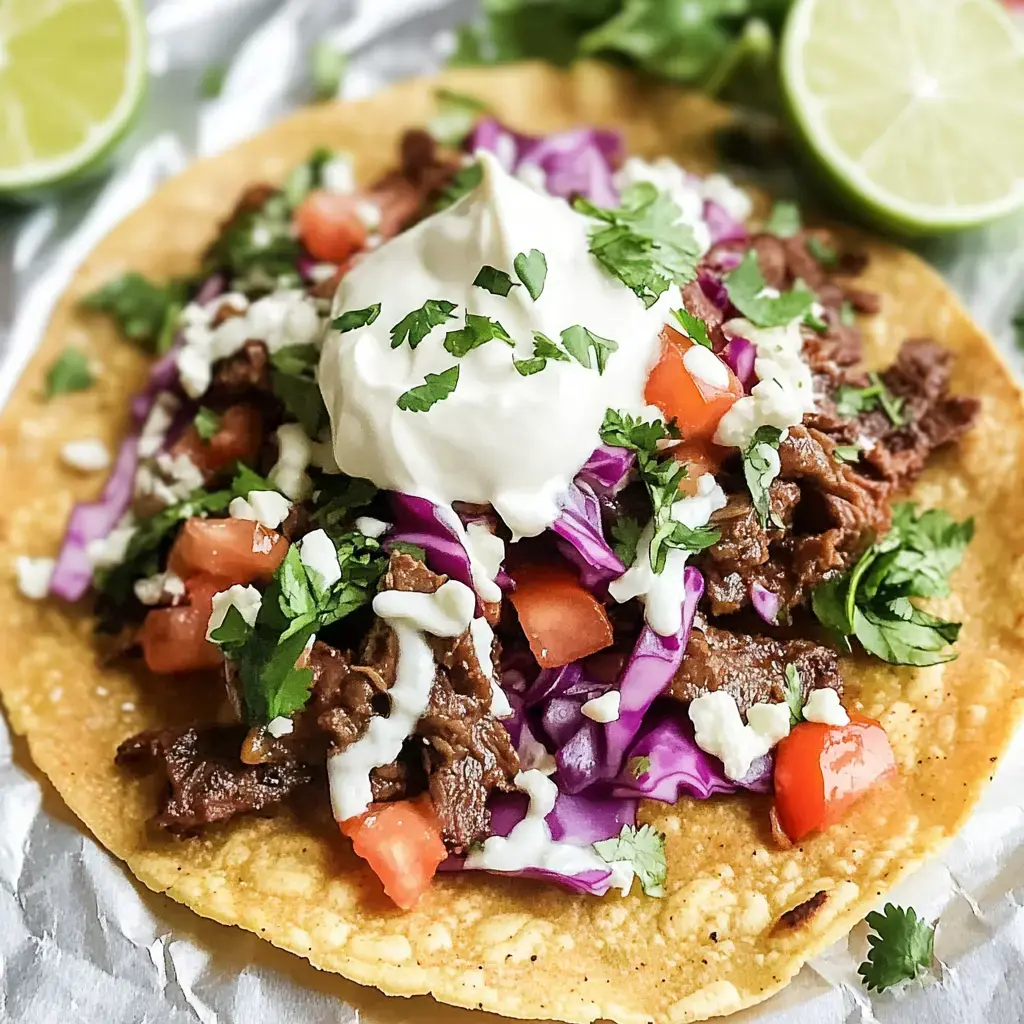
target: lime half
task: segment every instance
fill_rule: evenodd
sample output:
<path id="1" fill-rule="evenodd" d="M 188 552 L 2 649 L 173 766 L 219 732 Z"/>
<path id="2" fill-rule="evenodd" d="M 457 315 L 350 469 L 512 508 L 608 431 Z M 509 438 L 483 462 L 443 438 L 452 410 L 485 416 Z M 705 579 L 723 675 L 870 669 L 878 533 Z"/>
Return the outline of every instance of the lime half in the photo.
<path id="1" fill-rule="evenodd" d="M 817 160 L 855 205 L 889 227 L 912 233 L 934 233 L 983 224 L 1024 205 L 1024 37 L 996 0 L 796 0 L 785 27 L 781 54 L 783 85 L 796 126 Z"/>
<path id="2" fill-rule="evenodd" d="M 144 21 L 136 0 L 0 0 L 0 193 L 27 191 L 69 178 L 100 159 L 124 132 L 141 100 L 146 82 Z"/>

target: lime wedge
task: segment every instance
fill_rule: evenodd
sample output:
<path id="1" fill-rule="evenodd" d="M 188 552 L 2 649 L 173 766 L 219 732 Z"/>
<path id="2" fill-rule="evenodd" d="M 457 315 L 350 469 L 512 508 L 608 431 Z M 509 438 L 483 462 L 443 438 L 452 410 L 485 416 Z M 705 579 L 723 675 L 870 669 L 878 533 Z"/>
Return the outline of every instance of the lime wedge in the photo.
<path id="1" fill-rule="evenodd" d="M 910 233 L 935 233 L 983 224 L 1024 205 L 1024 37 L 996 0 L 795 0 L 786 24 L 781 53 L 783 86 L 797 129 L 816 159 L 853 204 L 865 214 L 891 228 Z"/>
<path id="2" fill-rule="evenodd" d="M 0 193 L 28 191 L 72 177 L 101 159 L 124 133 L 141 101 L 146 81 L 144 20 L 136 0 L 0 0 Z"/>

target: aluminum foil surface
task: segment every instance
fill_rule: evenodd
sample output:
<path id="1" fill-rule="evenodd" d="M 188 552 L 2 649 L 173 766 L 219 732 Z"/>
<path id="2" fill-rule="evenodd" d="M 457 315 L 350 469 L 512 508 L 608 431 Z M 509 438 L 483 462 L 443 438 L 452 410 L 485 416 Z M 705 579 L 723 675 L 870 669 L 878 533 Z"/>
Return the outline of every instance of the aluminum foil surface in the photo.
<path id="1" fill-rule="evenodd" d="M 427 998 L 396 1001 L 323 973 L 237 929 L 216 925 L 144 889 L 79 826 L 0 718 L 0 1021 L 20 1024 L 251 1024 L 256 1021 L 331 1024 L 486 1024 L 499 1018 L 439 1006 Z M 42 333 L 51 309 L 76 265 L 112 225 L 191 160 L 228 147 L 308 99 L 308 53 L 315 40 L 328 39 L 351 56 L 342 95 L 360 97 L 398 78 L 440 66 L 451 43 L 451 29 L 475 10 L 471 0 L 150 0 L 149 8 L 151 91 L 143 116 L 109 177 L 43 208 L 0 211 L 0 402 L 6 399 Z M 855 969 L 867 950 L 865 925 L 806 967 L 785 993 L 732 1019 L 739 1024 L 984 1022 L 1014 1024 L 1024 1020 L 1024 771 L 1022 735 L 973 818 L 946 853 L 890 897 L 938 921 L 935 973 L 922 984 L 870 998 L 858 982 Z M 1020 372 L 1024 366 L 1012 343 L 1011 317 L 1024 292 L 1024 223 L 1017 221 L 924 248 Z M 196 88 L 205 68 L 223 61 L 230 67 L 219 99 L 199 103 Z M 12 572 L 14 552 L 6 552 L 1 571 Z"/>

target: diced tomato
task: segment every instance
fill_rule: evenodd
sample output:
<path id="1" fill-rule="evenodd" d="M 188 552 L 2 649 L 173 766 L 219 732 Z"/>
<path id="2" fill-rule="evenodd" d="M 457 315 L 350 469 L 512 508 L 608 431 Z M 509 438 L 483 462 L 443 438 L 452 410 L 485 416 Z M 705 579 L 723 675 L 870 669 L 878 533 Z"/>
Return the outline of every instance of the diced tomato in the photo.
<path id="1" fill-rule="evenodd" d="M 203 440 L 194 426 L 190 426 L 172 448 L 174 454 L 185 453 L 207 478 L 236 461 L 252 462 L 260 449 L 263 433 L 262 414 L 254 406 L 242 404 L 229 407 L 221 415 L 219 429 L 207 442 Z"/>
<path id="2" fill-rule="evenodd" d="M 724 413 L 744 394 L 742 385 L 724 361 L 720 361 L 728 382 L 725 388 L 714 387 L 702 378 L 692 376 L 685 366 L 684 354 L 696 344 L 667 325 L 661 333 L 662 348 L 661 357 L 648 378 L 645 390 L 645 398 L 648 403 L 657 406 L 668 420 L 674 419 L 685 441 L 710 442 Z"/>
<path id="3" fill-rule="evenodd" d="M 774 772 L 775 808 L 779 822 L 788 837 L 795 842 L 840 820 L 854 803 L 868 791 L 897 772 L 895 759 L 885 731 L 877 721 L 851 714 L 848 726 L 836 726 L 807 722 L 798 724 L 777 747 Z"/>
<path id="4" fill-rule="evenodd" d="M 565 665 L 610 646 L 613 641 L 613 631 L 605 608 L 580 582 L 575 571 L 564 563 L 536 564 L 527 563 L 515 568 L 513 572 L 516 588 L 509 595 L 535 658 L 542 667 L 551 668 Z"/>
<path id="5" fill-rule="evenodd" d="M 354 852 L 366 861 L 382 882 L 386 894 L 402 909 L 410 909 L 428 888 L 439 865 L 448 857 L 434 809 L 428 794 L 416 799 L 374 804 L 364 814 L 339 823 L 342 833 L 352 839 Z"/>
<path id="6" fill-rule="evenodd" d="M 147 666 L 153 673 L 172 674 L 198 671 L 219 666 L 222 660 L 220 650 L 205 638 L 211 612 L 213 594 L 231 587 L 230 581 L 204 574 L 188 580 L 186 584 L 188 603 L 177 607 L 155 608 L 148 612 L 138 636 Z"/>
<path id="7" fill-rule="evenodd" d="M 680 482 L 680 492 L 689 496 L 695 495 L 697 482 L 704 474 L 718 475 L 728 450 L 709 443 L 693 443 L 683 442 L 672 449 L 673 456 L 687 466 L 688 476 Z"/>
<path id="8" fill-rule="evenodd" d="M 187 520 L 175 541 L 168 560 L 168 569 L 186 581 L 199 573 L 213 573 L 231 583 L 246 584 L 258 579 L 268 580 L 283 560 L 288 548 L 288 541 L 275 531 L 268 530 L 253 521 L 241 519 L 205 519 L 196 517 Z"/>
<path id="9" fill-rule="evenodd" d="M 336 194 L 320 190 L 310 193 L 295 212 L 295 220 L 300 238 L 305 247 L 315 259 L 336 264 L 342 264 L 357 251 L 365 247 L 368 237 L 367 229 L 358 212 L 358 200 L 355 196 Z"/>

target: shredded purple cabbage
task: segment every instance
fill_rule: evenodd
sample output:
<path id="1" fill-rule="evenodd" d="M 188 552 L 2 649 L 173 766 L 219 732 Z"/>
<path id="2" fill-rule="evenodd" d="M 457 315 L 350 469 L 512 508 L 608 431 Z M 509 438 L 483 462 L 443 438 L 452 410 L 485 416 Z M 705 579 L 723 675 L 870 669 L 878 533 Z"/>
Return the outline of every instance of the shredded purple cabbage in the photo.
<path id="1" fill-rule="evenodd" d="M 568 200 L 581 194 L 600 206 L 618 206 L 619 196 L 613 182 L 613 173 L 623 154 L 623 142 L 619 133 L 588 128 L 581 128 L 540 137 L 514 132 L 490 117 L 477 123 L 468 145 L 470 151 L 484 150 L 494 153 L 505 169 L 513 173 L 531 165 L 544 173 L 547 191 Z"/>
<path id="2" fill-rule="evenodd" d="M 550 528 L 558 536 L 557 545 L 562 554 L 578 568 L 582 585 L 593 592 L 602 593 L 606 590 L 608 583 L 622 575 L 627 569 L 606 541 L 603 530 L 600 501 L 587 483 L 577 480 L 570 487 L 564 498 L 560 514 Z"/>
<path id="3" fill-rule="evenodd" d="M 707 200 L 704 204 L 703 216 L 709 230 L 712 244 L 736 241 L 744 241 L 749 237 L 745 225 L 733 217 L 723 206 L 711 200 Z"/>
<path id="4" fill-rule="evenodd" d="M 636 461 L 635 453 L 625 448 L 603 445 L 596 449 L 578 473 L 576 479 L 578 483 L 586 483 L 595 493 L 605 496 L 614 495 L 625 485 Z"/>
<path id="5" fill-rule="evenodd" d="M 729 309 L 731 305 L 726 287 L 721 279 L 707 270 L 701 270 L 698 274 L 698 282 L 705 295 L 718 309 L 725 311 Z"/>
<path id="6" fill-rule="evenodd" d="M 754 344 L 744 337 L 737 336 L 731 338 L 722 355 L 748 394 L 756 380 L 754 368 L 757 352 Z"/>
<path id="7" fill-rule="evenodd" d="M 469 556 L 462 541 L 452 526 L 441 518 L 438 507 L 428 499 L 391 491 L 389 496 L 394 513 L 395 528 L 387 540 L 404 542 L 420 546 L 426 553 L 427 566 L 433 571 L 463 583 L 474 590 Z"/>
<path id="8" fill-rule="evenodd" d="M 780 600 L 779 596 L 766 588 L 755 580 L 751 585 L 750 590 L 751 602 L 758 615 L 766 622 L 773 625 L 777 623 L 780 606 Z"/>
<path id="9" fill-rule="evenodd" d="M 54 595 L 69 601 L 77 601 L 90 589 L 93 577 L 93 567 L 87 551 L 90 542 L 104 539 L 113 529 L 128 509 L 131 501 L 138 456 L 138 438 L 132 435 L 122 443 L 110 476 L 98 501 L 90 503 L 79 503 L 73 508 L 49 588 Z"/>

